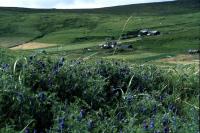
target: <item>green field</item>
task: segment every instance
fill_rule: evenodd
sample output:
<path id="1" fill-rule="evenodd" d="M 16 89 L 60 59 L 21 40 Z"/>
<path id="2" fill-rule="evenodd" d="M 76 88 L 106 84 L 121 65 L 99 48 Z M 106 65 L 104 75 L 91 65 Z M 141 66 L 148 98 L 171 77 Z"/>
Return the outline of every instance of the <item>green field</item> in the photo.
<path id="1" fill-rule="evenodd" d="M 116 59 L 120 54 L 119 52 L 117 56 L 109 56 L 108 52 L 104 52 L 98 48 L 98 44 L 104 42 L 105 38 L 114 36 L 117 39 L 124 33 L 128 31 L 136 31 L 147 28 L 148 29 L 157 30 L 161 32 L 161 36 L 144 37 L 141 39 L 135 38 L 139 41 L 129 41 L 130 44 L 133 44 L 134 49 L 131 53 L 129 50 L 130 57 L 136 53 L 152 53 L 152 57 L 159 54 L 158 59 L 167 57 L 172 55 L 187 54 L 188 49 L 198 49 L 200 37 L 199 36 L 199 21 L 200 13 L 198 0 L 194 0 L 190 1 L 186 0 L 177 0 L 179 1 L 161 3 L 147 4 L 131 5 L 107 8 L 99 9 L 71 10 L 56 10 L 52 9 L 46 10 L 38 9 L 0 8 L 0 46 L 5 47 L 12 47 L 29 42 L 37 42 L 51 44 L 57 44 L 59 47 L 47 49 L 47 51 L 64 55 L 68 52 L 73 58 L 73 54 L 81 57 L 88 56 L 83 54 L 82 49 L 85 48 L 92 48 L 93 53 L 98 52 L 97 57 L 113 57 Z M 124 31 L 121 33 L 125 23 L 130 16 L 132 17 L 126 26 Z M 124 54 L 122 52 L 120 59 Z"/>
<path id="2" fill-rule="evenodd" d="M 169 2 L 142 4 L 120 6 L 96 9 L 36 9 L 18 8 L 0 7 L 0 133 L 85 133 L 89 132 L 94 133 L 199 133 L 199 53 L 189 55 L 188 50 L 200 50 L 200 0 L 179 0 Z M 133 49 L 102 49 L 99 45 L 105 43 L 105 39 L 113 37 L 117 41 L 119 46 L 132 45 Z M 159 30 L 161 35 L 137 37 L 138 33 L 142 29 Z M 127 39 L 120 39 L 120 36 L 129 32 L 134 32 L 134 37 Z"/>

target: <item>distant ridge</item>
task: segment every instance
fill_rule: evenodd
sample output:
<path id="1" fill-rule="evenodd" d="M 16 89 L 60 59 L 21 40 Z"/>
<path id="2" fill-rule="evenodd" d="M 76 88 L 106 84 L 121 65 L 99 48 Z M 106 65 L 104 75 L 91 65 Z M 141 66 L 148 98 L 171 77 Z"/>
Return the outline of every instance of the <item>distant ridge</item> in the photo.
<path id="1" fill-rule="evenodd" d="M 0 11 L 7 11 L 24 12 L 28 13 L 27 12 L 31 11 L 31 13 L 46 12 L 44 13 L 53 12 L 60 12 L 79 13 L 95 13 L 102 14 L 100 13 L 107 14 L 127 14 L 146 15 L 169 14 L 176 14 L 185 13 L 189 11 L 191 12 L 195 12 L 200 11 L 200 0 L 175 0 L 177 1 L 161 2 L 149 3 L 135 4 L 118 6 L 101 8 L 93 9 L 53 9 L 55 8 L 49 9 L 37 9 L 29 8 L 9 7 L 0 7 Z"/>

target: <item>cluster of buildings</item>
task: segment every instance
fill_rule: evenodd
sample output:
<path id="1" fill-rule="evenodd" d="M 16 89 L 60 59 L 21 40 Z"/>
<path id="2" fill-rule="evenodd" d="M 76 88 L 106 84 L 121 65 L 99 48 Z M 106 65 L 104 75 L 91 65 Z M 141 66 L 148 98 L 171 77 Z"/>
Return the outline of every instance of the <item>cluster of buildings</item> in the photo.
<path id="1" fill-rule="evenodd" d="M 98 45 L 103 49 L 112 49 L 117 48 L 115 49 L 123 50 L 132 49 L 133 48 L 132 44 L 123 44 L 125 45 L 117 44 L 119 43 L 115 40 L 105 40 L 107 41 L 103 44 Z"/>
<path id="2" fill-rule="evenodd" d="M 123 39 L 128 39 L 136 37 L 149 36 L 153 36 L 160 35 L 160 32 L 156 30 L 142 29 L 143 30 L 135 31 L 130 31 L 124 34 L 122 34 L 120 39 L 125 40 Z M 118 44 L 118 43 L 113 37 L 111 38 L 107 38 L 105 42 L 105 43 L 98 45 L 103 49 L 112 49 L 114 48 L 123 50 L 127 49 L 131 49 L 133 48 L 132 44 L 126 44 L 122 45 Z"/>
<path id="3" fill-rule="evenodd" d="M 143 36 L 153 36 L 160 35 L 160 32 L 156 30 L 142 29 L 144 30 L 140 30 L 138 36 L 138 37 Z"/>

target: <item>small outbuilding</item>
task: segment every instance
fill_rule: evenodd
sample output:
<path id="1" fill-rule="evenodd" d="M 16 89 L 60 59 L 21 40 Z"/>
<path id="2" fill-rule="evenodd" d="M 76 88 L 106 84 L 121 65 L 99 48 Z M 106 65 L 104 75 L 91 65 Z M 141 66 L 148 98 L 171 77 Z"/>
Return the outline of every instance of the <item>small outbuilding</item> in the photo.
<path id="1" fill-rule="evenodd" d="M 111 49 L 116 47 L 117 43 L 117 41 L 115 40 L 110 39 L 106 39 L 105 43 L 104 44 L 100 44 L 99 46 L 104 49 Z"/>
<path id="2" fill-rule="evenodd" d="M 150 32 L 146 35 L 152 36 L 155 35 L 153 36 L 157 35 L 160 35 L 160 32 L 155 30 L 151 31 L 148 31 Z"/>
<path id="3" fill-rule="evenodd" d="M 190 54 L 200 54 L 200 49 L 189 49 L 188 52 Z"/>
<path id="4" fill-rule="evenodd" d="M 160 35 L 160 32 L 156 30 L 153 30 L 143 29 L 139 31 L 138 36 L 138 37 L 143 36 L 153 36 Z"/>
<path id="5" fill-rule="evenodd" d="M 149 31 L 148 29 L 142 29 L 144 30 L 140 30 L 138 36 L 144 36 L 148 35 Z"/>

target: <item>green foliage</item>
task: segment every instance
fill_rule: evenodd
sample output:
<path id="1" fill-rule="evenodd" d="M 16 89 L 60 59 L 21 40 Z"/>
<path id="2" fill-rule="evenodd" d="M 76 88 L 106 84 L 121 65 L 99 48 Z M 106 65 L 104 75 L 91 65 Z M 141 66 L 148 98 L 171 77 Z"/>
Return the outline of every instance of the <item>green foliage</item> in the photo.
<path id="1" fill-rule="evenodd" d="M 46 56 L 44 52 L 39 54 L 34 54 L 28 57 L 21 59 L 13 63 L 8 66 L 2 65 L 0 75 L 0 128 L 0 132 L 32 132 L 37 130 L 37 132 L 46 131 L 53 132 L 138 132 L 163 132 L 169 130 L 172 132 L 198 132 L 198 120 L 199 118 L 198 113 L 199 109 L 198 104 L 198 90 L 199 89 L 197 68 L 190 66 L 179 66 L 175 68 L 162 69 L 153 65 L 130 65 L 123 62 L 109 61 L 96 61 L 86 62 L 81 60 L 67 61 L 63 58 L 57 59 Z M 17 66 L 14 72 L 13 70 L 12 65 Z"/>

